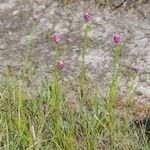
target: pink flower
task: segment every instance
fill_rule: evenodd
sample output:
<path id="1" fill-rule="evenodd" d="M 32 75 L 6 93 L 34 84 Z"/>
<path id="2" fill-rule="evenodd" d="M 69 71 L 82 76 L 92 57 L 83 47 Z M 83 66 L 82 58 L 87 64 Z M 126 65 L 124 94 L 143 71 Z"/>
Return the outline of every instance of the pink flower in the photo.
<path id="1" fill-rule="evenodd" d="M 72 44 L 73 41 L 72 38 L 67 38 L 66 41 L 69 45 Z"/>
<path id="2" fill-rule="evenodd" d="M 56 43 L 58 43 L 61 39 L 59 33 L 55 33 L 51 36 L 52 38 L 52 40 Z"/>
<path id="3" fill-rule="evenodd" d="M 121 42 L 121 37 L 119 35 L 115 35 L 114 37 L 114 41 L 117 45 L 118 44 Z"/>
<path id="4" fill-rule="evenodd" d="M 60 60 L 57 65 L 57 68 L 60 70 L 64 68 L 64 61 L 62 60 Z"/>
<path id="5" fill-rule="evenodd" d="M 134 72 L 138 73 L 140 70 L 140 68 L 136 65 L 134 66 L 131 67 L 131 68 Z"/>
<path id="6" fill-rule="evenodd" d="M 87 22 L 91 20 L 92 19 L 92 15 L 90 13 L 86 12 L 83 17 L 85 18 L 83 19 Z"/>
<path id="7" fill-rule="evenodd" d="M 33 15 L 32 18 L 33 21 L 36 22 L 38 18 L 38 16 L 37 15 Z"/>

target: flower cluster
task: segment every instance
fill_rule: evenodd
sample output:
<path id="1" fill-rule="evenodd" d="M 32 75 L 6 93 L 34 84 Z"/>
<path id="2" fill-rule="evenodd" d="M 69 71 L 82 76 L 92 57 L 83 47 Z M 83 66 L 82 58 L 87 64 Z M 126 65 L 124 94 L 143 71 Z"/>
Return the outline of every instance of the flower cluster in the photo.
<path id="1" fill-rule="evenodd" d="M 38 19 L 39 18 L 38 15 L 33 15 L 32 18 L 33 22 L 36 22 Z"/>
<path id="2" fill-rule="evenodd" d="M 114 41 L 117 45 L 118 44 L 121 42 L 121 37 L 119 35 L 115 35 L 114 37 Z"/>
<path id="3" fill-rule="evenodd" d="M 51 36 L 53 41 L 56 43 L 58 43 L 61 39 L 60 34 L 58 33 L 53 33 L 55 34 L 51 34 L 53 35 Z"/>
<path id="4" fill-rule="evenodd" d="M 86 12 L 83 17 L 85 18 L 83 19 L 87 22 L 91 21 L 92 17 L 92 15 L 90 13 Z"/>
<path id="5" fill-rule="evenodd" d="M 130 68 L 136 73 L 138 73 L 140 70 L 139 66 L 135 65 Z"/>
<path id="6" fill-rule="evenodd" d="M 57 44 L 61 41 L 61 37 L 59 33 L 53 33 L 51 37 L 53 41 Z M 58 69 L 60 70 L 64 68 L 64 62 L 65 61 L 62 60 L 58 61 L 57 66 Z M 73 43 L 73 39 L 71 37 L 67 37 L 66 42 L 69 46 L 70 45 Z"/>
<path id="7" fill-rule="evenodd" d="M 59 33 L 55 32 L 57 33 L 52 34 L 51 39 L 52 37 L 52 39 L 56 44 L 60 42 L 61 41 L 61 37 Z M 92 16 L 91 13 L 86 12 L 83 16 L 83 17 L 86 23 L 87 22 L 88 22 L 92 20 Z M 120 44 L 121 40 L 121 39 L 120 35 L 116 35 L 118 34 L 114 35 L 113 40 L 115 44 Z M 62 60 L 58 61 L 57 66 L 58 69 L 60 70 L 64 68 L 64 62 L 65 61 Z M 73 43 L 73 39 L 71 37 L 67 37 L 67 39 L 65 40 L 68 45 L 72 44 Z M 131 69 L 137 73 L 140 71 L 139 67 L 136 65 L 131 68 Z M 33 21 L 35 21 L 39 18 L 36 16 L 34 16 L 32 17 Z"/>
<path id="8" fill-rule="evenodd" d="M 73 43 L 73 42 L 72 38 L 68 37 L 66 40 L 67 44 L 69 44 L 69 45 Z"/>
<path id="9" fill-rule="evenodd" d="M 61 60 L 57 63 L 57 68 L 60 70 L 64 68 L 64 62 L 65 61 Z"/>

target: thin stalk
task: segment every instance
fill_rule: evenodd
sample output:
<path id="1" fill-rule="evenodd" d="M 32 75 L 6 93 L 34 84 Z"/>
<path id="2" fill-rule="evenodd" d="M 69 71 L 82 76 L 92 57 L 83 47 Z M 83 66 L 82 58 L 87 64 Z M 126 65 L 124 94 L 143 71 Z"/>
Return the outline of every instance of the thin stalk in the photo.
<path id="1" fill-rule="evenodd" d="M 118 78 L 117 67 L 119 59 L 119 52 L 120 46 L 117 46 L 114 50 L 114 56 L 113 65 L 112 76 L 111 83 L 109 89 L 109 103 L 108 107 L 109 115 L 109 122 L 110 126 L 109 124 L 110 136 L 110 143 L 113 144 L 113 140 L 112 142 L 114 131 L 114 110 L 113 106 L 114 108 L 115 99 L 117 95 L 118 82 Z"/>
<path id="2" fill-rule="evenodd" d="M 27 76 L 26 77 L 27 66 L 30 62 L 30 60 L 29 59 L 31 54 L 30 53 L 31 48 L 32 44 L 33 35 L 36 28 L 36 24 L 37 23 L 33 22 L 30 34 L 29 33 L 29 37 L 26 43 L 26 51 L 24 59 L 23 70 L 23 79 L 25 80 Z M 28 73 L 29 73 L 28 76 L 31 76 L 32 75 L 32 71 L 30 67 Z"/>
<path id="3" fill-rule="evenodd" d="M 68 44 L 65 44 L 64 47 L 64 51 L 62 55 L 62 59 L 64 59 L 65 56 L 68 51 L 69 47 Z"/>
<path id="4" fill-rule="evenodd" d="M 59 78 L 59 74 L 57 66 L 58 58 L 58 46 L 59 45 L 55 44 L 55 49 L 54 47 L 55 51 L 55 55 L 54 68 L 54 91 L 53 89 L 54 93 L 53 94 L 54 98 L 53 103 L 54 101 L 54 109 L 56 109 L 57 110 L 59 106 L 59 102 L 58 98 L 59 94 L 59 86 L 58 82 Z"/>
<path id="5" fill-rule="evenodd" d="M 85 60 L 86 50 L 88 46 L 88 34 L 89 28 L 90 27 L 86 26 L 84 36 L 83 42 L 82 57 L 81 69 L 80 74 L 80 85 L 81 99 L 83 97 L 84 93 L 83 94 L 84 89 L 85 77 Z"/>
<path id="6" fill-rule="evenodd" d="M 130 126 L 129 125 L 129 108 L 130 100 L 132 93 L 135 83 L 135 77 L 133 74 L 131 81 L 129 83 L 129 87 L 128 88 L 126 101 L 125 105 L 126 111 L 126 127 Z"/>

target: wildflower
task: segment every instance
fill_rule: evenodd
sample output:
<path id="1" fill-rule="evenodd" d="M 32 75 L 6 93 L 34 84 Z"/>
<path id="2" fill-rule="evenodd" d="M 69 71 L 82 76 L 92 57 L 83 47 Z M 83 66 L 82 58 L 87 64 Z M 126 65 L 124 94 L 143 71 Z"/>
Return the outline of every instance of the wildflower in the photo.
<path id="1" fill-rule="evenodd" d="M 38 16 L 37 15 L 33 15 L 32 18 L 33 21 L 36 22 L 38 18 Z"/>
<path id="2" fill-rule="evenodd" d="M 91 20 L 92 19 L 92 15 L 90 13 L 86 12 L 83 17 L 85 18 L 83 19 L 87 22 Z"/>
<path id="3" fill-rule="evenodd" d="M 59 33 L 55 33 L 51 36 L 52 38 L 52 40 L 56 43 L 58 43 L 61 39 Z"/>
<path id="4" fill-rule="evenodd" d="M 140 68 L 136 65 L 131 68 L 134 72 L 138 73 L 140 70 Z"/>
<path id="5" fill-rule="evenodd" d="M 69 45 L 72 44 L 73 41 L 72 38 L 67 38 L 66 41 Z"/>
<path id="6" fill-rule="evenodd" d="M 118 44 L 121 42 L 121 37 L 119 35 L 115 35 L 114 37 L 114 41 L 117 45 Z"/>
<path id="7" fill-rule="evenodd" d="M 64 61 L 62 60 L 60 60 L 57 65 L 57 68 L 60 70 L 64 68 Z"/>

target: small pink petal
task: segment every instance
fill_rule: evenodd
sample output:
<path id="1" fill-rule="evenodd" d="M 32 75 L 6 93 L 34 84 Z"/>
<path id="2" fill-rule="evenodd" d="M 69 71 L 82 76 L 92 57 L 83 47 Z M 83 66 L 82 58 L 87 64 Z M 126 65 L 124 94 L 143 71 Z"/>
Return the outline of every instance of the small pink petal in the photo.
<path id="1" fill-rule="evenodd" d="M 136 65 L 131 68 L 134 72 L 138 73 L 140 70 L 139 66 Z"/>
<path id="2" fill-rule="evenodd" d="M 83 19 L 87 22 L 91 20 L 92 19 L 92 15 L 90 13 L 86 12 L 83 17 L 85 18 Z"/>
<path id="3" fill-rule="evenodd" d="M 35 23 L 38 19 L 38 16 L 37 15 L 33 15 L 32 18 L 32 19 Z"/>
<path id="4" fill-rule="evenodd" d="M 52 40 L 56 43 L 58 43 L 61 39 L 59 33 L 55 33 L 51 36 L 52 38 Z"/>
<path id="5" fill-rule="evenodd" d="M 58 62 L 57 66 L 59 70 L 63 69 L 64 67 L 64 60 L 63 62 L 62 60 Z"/>
<path id="6" fill-rule="evenodd" d="M 121 42 L 121 37 L 119 35 L 115 35 L 114 37 L 114 41 L 117 45 L 118 44 Z"/>
<path id="7" fill-rule="evenodd" d="M 73 41 L 72 38 L 67 38 L 66 41 L 68 44 L 72 44 Z"/>

